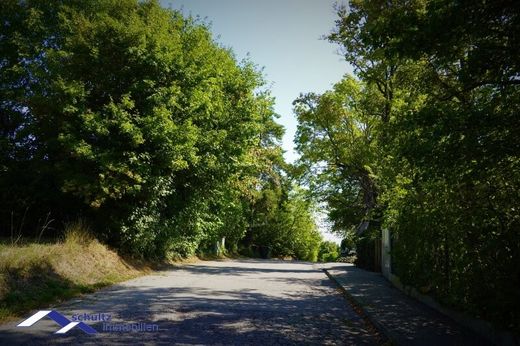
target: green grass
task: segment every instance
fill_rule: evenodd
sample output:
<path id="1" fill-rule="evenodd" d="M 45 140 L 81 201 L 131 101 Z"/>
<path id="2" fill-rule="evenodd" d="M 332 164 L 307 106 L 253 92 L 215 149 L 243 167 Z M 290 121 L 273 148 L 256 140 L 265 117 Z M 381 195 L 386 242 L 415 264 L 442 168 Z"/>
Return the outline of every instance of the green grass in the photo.
<path id="1" fill-rule="evenodd" d="M 0 322 L 18 318 L 31 310 L 41 308 L 83 294 L 92 292 L 99 288 L 119 282 L 141 275 L 150 271 L 149 265 L 125 260 L 95 239 L 82 221 L 67 225 L 62 241 L 53 244 L 23 243 L 16 245 L 0 244 Z"/>

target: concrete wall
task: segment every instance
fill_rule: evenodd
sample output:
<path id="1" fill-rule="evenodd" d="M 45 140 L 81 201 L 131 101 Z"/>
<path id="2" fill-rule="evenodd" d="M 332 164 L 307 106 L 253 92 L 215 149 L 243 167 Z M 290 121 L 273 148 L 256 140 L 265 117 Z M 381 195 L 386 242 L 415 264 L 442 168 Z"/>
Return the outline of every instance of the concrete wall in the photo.
<path id="1" fill-rule="evenodd" d="M 382 231 L 382 235 L 381 258 L 381 269 L 383 276 L 390 280 L 391 272 L 391 263 L 390 252 L 391 248 L 390 237 L 390 231 L 387 229 L 383 229 Z"/>

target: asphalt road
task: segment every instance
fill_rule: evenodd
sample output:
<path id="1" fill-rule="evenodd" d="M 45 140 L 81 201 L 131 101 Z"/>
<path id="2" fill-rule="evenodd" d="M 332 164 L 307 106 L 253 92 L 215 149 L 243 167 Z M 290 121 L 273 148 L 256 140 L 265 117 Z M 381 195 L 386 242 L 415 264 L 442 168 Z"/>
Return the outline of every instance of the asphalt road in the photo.
<path id="1" fill-rule="evenodd" d="M 47 316 L 29 327 L 16 327 L 19 321 L 0 326 L 0 345 L 94 344 L 99 345 L 121 344 L 239 345 L 311 345 L 315 344 L 342 345 L 363 345 L 376 343 L 374 336 L 369 333 L 364 322 L 337 290 L 334 285 L 321 270 L 319 265 L 301 262 L 253 260 L 203 262 L 183 265 L 176 268 L 128 281 L 66 303 L 47 309 L 56 311 L 72 321 L 73 315 L 110 319 L 110 321 L 87 321 L 86 324 L 97 330 L 96 334 L 87 334 L 76 325 L 64 334 L 55 334 L 61 327 Z"/>

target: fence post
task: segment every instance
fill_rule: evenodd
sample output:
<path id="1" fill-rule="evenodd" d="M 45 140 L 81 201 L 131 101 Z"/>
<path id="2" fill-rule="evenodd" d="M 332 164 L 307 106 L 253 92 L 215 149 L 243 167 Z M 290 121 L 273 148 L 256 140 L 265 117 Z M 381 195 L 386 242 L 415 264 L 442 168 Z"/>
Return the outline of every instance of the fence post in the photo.
<path id="1" fill-rule="evenodd" d="M 382 245 L 381 249 L 382 269 L 382 274 L 388 279 L 390 279 L 391 271 L 391 257 L 390 252 L 391 248 L 390 235 L 390 231 L 387 229 L 383 229 L 382 232 Z"/>

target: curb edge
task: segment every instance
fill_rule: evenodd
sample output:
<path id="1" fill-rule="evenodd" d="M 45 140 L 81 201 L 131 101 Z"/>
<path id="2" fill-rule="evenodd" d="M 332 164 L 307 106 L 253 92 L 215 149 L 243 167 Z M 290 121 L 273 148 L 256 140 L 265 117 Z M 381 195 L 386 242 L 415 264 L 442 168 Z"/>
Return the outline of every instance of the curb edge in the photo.
<path id="1" fill-rule="evenodd" d="M 344 296 L 353 307 L 356 312 L 362 317 L 364 321 L 376 331 L 378 335 L 375 336 L 380 340 L 378 340 L 381 345 L 398 345 L 394 338 L 392 338 L 391 333 L 380 323 L 373 318 L 362 306 L 347 290 L 328 270 L 329 269 L 322 268 L 322 270 L 327 276 L 342 292 Z"/>

